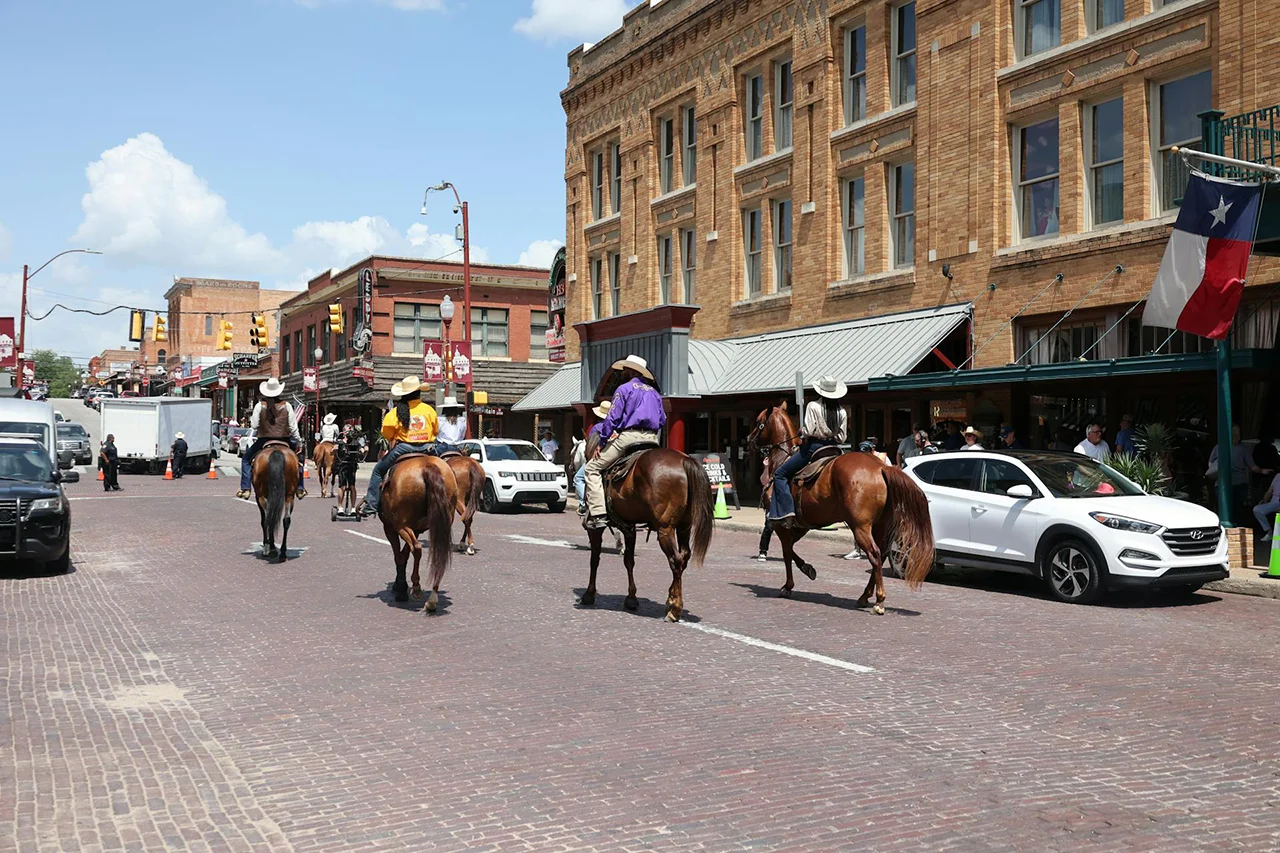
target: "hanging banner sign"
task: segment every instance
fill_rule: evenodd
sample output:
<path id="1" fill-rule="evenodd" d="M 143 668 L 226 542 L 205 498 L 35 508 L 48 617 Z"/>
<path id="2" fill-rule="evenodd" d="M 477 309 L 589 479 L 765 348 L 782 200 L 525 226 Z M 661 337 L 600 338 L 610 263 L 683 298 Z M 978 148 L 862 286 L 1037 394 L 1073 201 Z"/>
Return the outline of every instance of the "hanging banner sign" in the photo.
<path id="1" fill-rule="evenodd" d="M 565 360 L 565 315 L 567 302 L 566 247 L 561 247 L 554 258 L 550 272 L 548 306 L 548 326 L 545 333 L 549 361 L 562 364 Z"/>
<path id="2" fill-rule="evenodd" d="M 227 389 L 229 385 L 230 372 L 226 370 L 218 370 L 218 387 L 221 389 Z"/>
<path id="3" fill-rule="evenodd" d="M 313 393 L 318 390 L 317 371 L 316 367 L 304 367 L 303 372 L 302 383 L 303 391 L 307 393 Z"/>
<path id="4" fill-rule="evenodd" d="M 375 382 L 374 373 L 374 361 L 370 358 L 363 358 L 358 365 L 354 367 L 352 372 L 354 377 L 364 382 L 372 388 Z"/>
<path id="5" fill-rule="evenodd" d="M 15 339 L 15 319 L 11 317 L 0 317 L 0 369 L 15 369 L 17 365 L 17 355 Z"/>
<path id="6" fill-rule="evenodd" d="M 21 362 L 22 381 L 22 388 L 29 389 L 35 386 L 35 366 L 33 361 L 28 360 Z"/>
<path id="7" fill-rule="evenodd" d="M 423 370 L 424 381 L 428 383 L 437 383 L 443 381 L 445 373 L 443 342 L 436 340 L 424 341 Z"/>
<path id="8" fill-rule="evenodd" d="M 473 385 L 473 375 L 471 355 L 471 341 L 451 341 L 453 382 L 463 384 L 470 390 Z"/>

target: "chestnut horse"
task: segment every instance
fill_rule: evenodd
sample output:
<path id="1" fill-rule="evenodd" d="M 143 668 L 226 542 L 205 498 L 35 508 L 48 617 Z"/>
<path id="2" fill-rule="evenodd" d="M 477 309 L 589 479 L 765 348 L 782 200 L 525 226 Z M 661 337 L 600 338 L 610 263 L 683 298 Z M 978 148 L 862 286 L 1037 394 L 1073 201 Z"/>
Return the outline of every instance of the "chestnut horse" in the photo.
<path id="1" fill-rule="evenodd" d="M 299 481 L 300 469 L 298 457 L 288 445 L 283 443 L 269 443 L 263 446 L 253 461 L 251 472 L 256 501 L 260 510 L 263 538 L 263 555 L 268 559 L 277 558 L 281 564 L 287 560 L 287 537 L 291 522 L 291 516 Z M 276 529 L 282 529 L 280 546 L 278 551 L 275 544 Z"/>
<path id="2" fill-rule="evenodd" d="M 811 581 L 817 578 L 816 569 L 795 554 L 794 544 L 810 530 L 844 522 L 852 529 L 855 540 L 872 565 L 871 577 L 857 604 L 866 608 L 873 590 L 877 598 L 872 612 L 883 615 L 885 597 L 882 570 L 883 561 L 895 544 L 905 561 L 902 573 L 910 589 L 917 589 L 934 565 L 934 544 L 927 499 L 917 484 L 899 468 L 885 464 L 869 453 L 848 453 L 831 461 L 811 487 L 795 490 L 797 512 L 795 525 L 777 525 L 774 529 L 781 544 L 787 577 L 779 595 L 790 598 L 794 583 L 791 565 L 794 561 Z M 784 403 L 761 411 L 748 443 L 768 456 L 774 471 L 794 452 L 800 440 Z"/>
<path id="3" fill-rule="evenodd" d="M 448 456 L 445 460 L 454 474 L 457 483 L 458 499 L 461 505 L 458 511 L 464 525 L 463 541 L 459 541 L 458 550 L 470 556 L 475 555 L 474 542 L 472 534 L 472 522 L 478 510 L 486 479 L 484 469 L 477 460 L 465 454 Z"/>
<path id="4" fill-rule="evenodd" d="M 665 448 L 643 450 L 626 478 L 618 484 L 605 484 L 611 507 L 610 524 L 620 528 L 625 541 L 624 564 L 628 573 L 629 589 L 623 606 L 634 611 L 638 606 L 634 577 L 636 525 L 644 525 L 657 534 L 659 543 L 669 562 L 673 578 L 667 600 L 666 621 L 677 622 L 683 613 L 682 576 L 692 557 L 695 566 L 701 565 L 709 548 L 713 531 L 714 499 L 709 480 L 702 465 L 683 453 Z M 596 581 L 604 529 L 594 528 L 588 531 L 591 548 L 589 583 L 580 603 L 586 607 L 595 603 Z"/>
<path id="5" fill-rule="evenodd" d="M 320 497 L 325 498 L 331 494 L 336 495 L 333 482 L 336 477 L 335 458 L 336 447 L 332 442 L 324 441 L 316 444 L 313 454 L 313 458 L 317 471 L 317 477 L 320 483 Z"/>
<path id="6" fill-rule="evenodd" d="M 392 591 L 397 602 L 406 602 L 411 591 L 405 577 L 409 553 L 413 553 L 412 594 L 416 600 L 422 597 L 419 571 L 423 550 L 419 535 L 425 532 L 428 536 L 430 582 L 433 590 L 426 606 L 428 613 L 437 610 L 439 584 L 450 562 L 452 546 L 451 531 L 457 499 L 457 483 L 449 465 L 436 456 L 405 457 L 391 468 L 385 481 L 379 512 L 387 539 L 393 550 L 397 572 Z"/>

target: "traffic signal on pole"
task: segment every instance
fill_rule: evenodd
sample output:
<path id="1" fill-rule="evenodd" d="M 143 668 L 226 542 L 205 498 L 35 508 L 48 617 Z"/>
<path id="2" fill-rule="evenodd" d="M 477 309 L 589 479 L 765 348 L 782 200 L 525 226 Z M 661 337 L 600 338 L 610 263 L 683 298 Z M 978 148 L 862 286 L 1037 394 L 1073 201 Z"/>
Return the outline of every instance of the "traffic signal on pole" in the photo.
<path id="1" fill-rule="evenodd" d="M 130 323 L 129 340 L 132 342 L 141 342 L 144 336 L 145 312 L 137 310 L 132 310 L 130 314 Z"/>
<path id="2" fill-rule="evenodd" d="M 344 316 L 342 306 L 339 302 L 328 305 L 329 319 L 329 325 L 331 333 L 341 335 L 344 333 Z"/>
<path id="3" fill-rule="evenodd" d="M 165 318 L 161 315 L 157 314 L 154 321 L 153 330 L 153 342 L 167 342 L 167 331 Z"/>
<path id="4" fill-rule="evenodd" d="M 252 314 L 252 324 L 250 328 L 250 342 L 253 347 L 261 349 L 269 347 L 269 335 L 266 323 L 266 318 L 264 314 Z"/>
<path id="5" fill-rule="evenodd" d="M 233 322 L 222 319 L 219 323 L 219 329 L 216 342 L 216 349 L 229 351 L 233 349 Z"/>

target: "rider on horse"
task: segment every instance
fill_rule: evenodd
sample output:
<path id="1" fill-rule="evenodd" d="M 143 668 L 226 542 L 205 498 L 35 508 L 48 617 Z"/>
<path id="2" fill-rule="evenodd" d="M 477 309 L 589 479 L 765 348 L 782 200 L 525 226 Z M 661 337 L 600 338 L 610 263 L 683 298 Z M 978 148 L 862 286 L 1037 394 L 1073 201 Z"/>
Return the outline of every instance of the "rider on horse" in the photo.
<path id="1" fill-rule="evenodd" d="M 456 445 L 465 440 L 467 431 L 467 420 L 463 413 L 464 407 L 458 403 L 455 397 L 446 396 L 441 407 L 440 414 L 442 418 L 439 423 L 439 442 L 448 445 Z"/>
<path id="2" fill-rule="evenodd" d="M 336 445 L 339 437 L 339 428 L 336 423 L 337 419 L 337 415 L 331 412 L 324 416 L 323 423 L 320 429 L 320 438 L 321 442 L 327 442 Z"/>
<path id="3" fill-rule="evenodd" d="M 438 419 L 435 410 L 421 400 L 421 384 L 417 376 L 410 376 L 392 386 L 391 393 L 397 400 L 396 407 L 387 413 L 382 424 L 382 433 L 392 448 L 374 467 L 364 501 L 358 511 L 364 518 L 378 514 L 383 479 L 398 458 L 409 453 L 437 454 Z"/>
<path id="4" fill-rule="evenodd" d="M 286 442 L 296 454 L 301 446 L 301 437 L 297 422 L 297 412 L 286 402 L 280 399 L 285 386 L 273 377 L 259 385 L 259 400 L 252 411 L 249 422 L 255 430 L 256 439 L 242 456 L 240 486 L 237 497 L 246 500 L 250 499 L 252 486 L 251 477 L 253 460 L 264 445 L 271 441 Z M 303 498 L 306 493 L 299 483 L 297 498 Z M 298 465 L 304 464 L 300 453 Z"/>
<path id="5" fill-rule="evenodd" d="M 811 401 L 805 408 L 802 426 L 801 445 L 774 473 L 769 519 L 776 523 L 794 521 L 795 509 L 790 479 L 806 465 L 820 448 L 842 444 L 847 438 L 847 414 L 843 406 L 837 402 L 845 396 L 847 388 L 846 384 L 830 376 L 824 376 L 812 387 L 824 399 Z"/>
<path id="6" fill-rule="evenodd" d="M 610 408 L 601 428 L 602 447 L 598 456 L 587 463 L 585 469 L 587 516 L 584 525 L 589 528 L 607 526 L 604 488 L 602 474 L 604 470 L 627 454 L 628 450 L 638 445 L 659 443 L 659 432 L 666 426 L 666 417 L 661 396 L 655 386 L 655 380 L 644 359 L 633 354 L 615 363 L 612 369 L 621 371 L 622 381 L 612 399 Z"/>

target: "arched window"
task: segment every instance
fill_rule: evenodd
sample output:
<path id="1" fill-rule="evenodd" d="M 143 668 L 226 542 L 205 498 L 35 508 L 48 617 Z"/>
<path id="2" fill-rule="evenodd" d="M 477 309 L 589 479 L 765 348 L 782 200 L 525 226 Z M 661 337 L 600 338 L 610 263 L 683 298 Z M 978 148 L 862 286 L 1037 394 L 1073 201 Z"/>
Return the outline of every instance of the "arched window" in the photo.
<path id="1" fill-rule="evenodd" d="M 160 364 L 164 363 L 167 355 L 166 350 L 162 349 L 157 351 L 157 359 Z"/>

